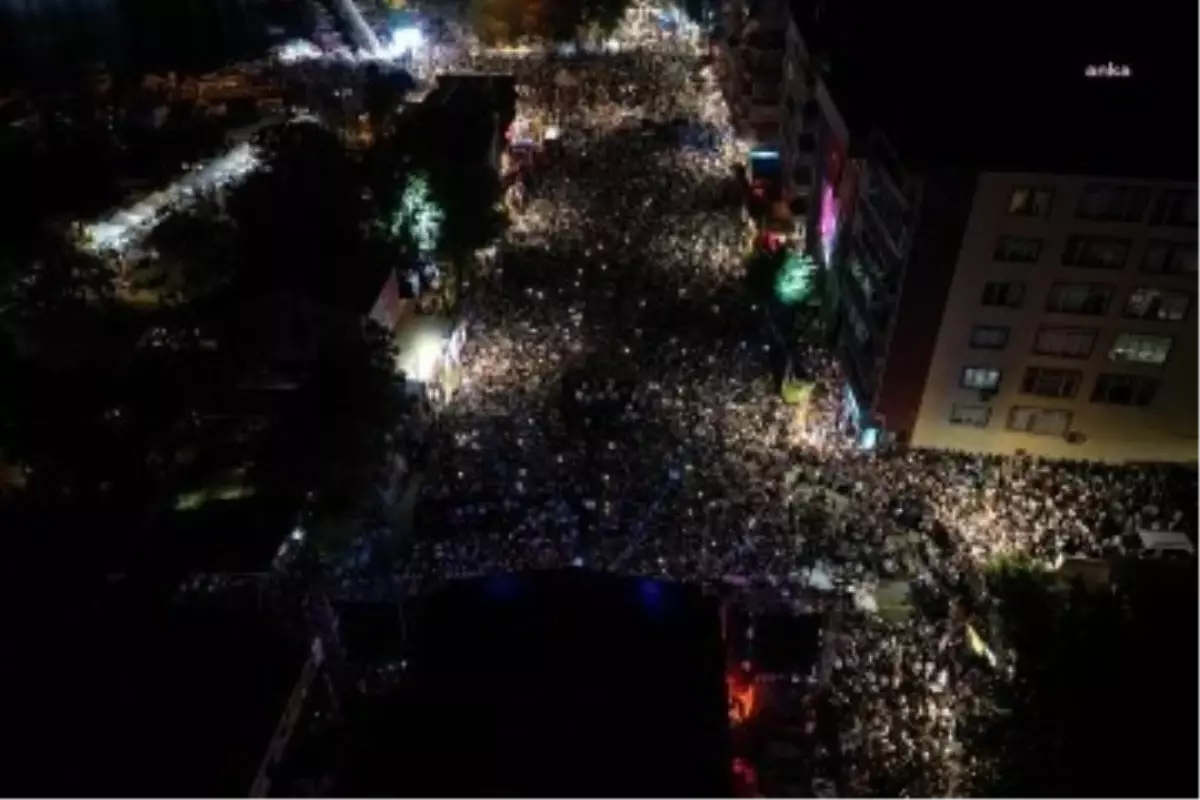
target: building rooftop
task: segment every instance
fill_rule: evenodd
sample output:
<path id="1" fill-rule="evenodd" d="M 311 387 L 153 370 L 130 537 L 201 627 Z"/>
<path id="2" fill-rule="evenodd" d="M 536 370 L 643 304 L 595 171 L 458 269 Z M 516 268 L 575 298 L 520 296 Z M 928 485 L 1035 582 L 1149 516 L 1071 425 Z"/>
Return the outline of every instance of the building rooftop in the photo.
<path id="1" fill-rule="evenodd" d="M 385 711 L 375 705 L 380 721 L 357 730 L 363 741 L 351 747 L 355 764 L 348 765 L 346 794 L 353 796 L 731 796 L 731 761 L 724 677 L 724 660 L 717 601 L 686 585 L 573 570 L 560 570 L 488 577 L 451 583 L 405 611 L 411 650 L 406 688 Z"/>
<path id="2" fill-rule="evenodd" d="M 1195 179 L 1197 168 L 1197 74 L 1195 66 L 1195 7 L 1164 6 L 1165 0 L 1151 0 L 1119 14 L 1076 0 L 1064 0 L 1050 9 L 1021 0 L 986 9 L 973 6 L 945 7 L 934 16 L 916 15 L 910 6 L 877 0 L 840 0 L 823 4 L 793 4 L 801 32 L 812 51 L 825 54 L 828 68 L 825 80 L 833 100 L 852 131 L 881 126 L 906 161 L 1010 171 Z M 1130 69 L 1129 77 L 1086 77 L 1088 66 L 1109 64 Z"/>

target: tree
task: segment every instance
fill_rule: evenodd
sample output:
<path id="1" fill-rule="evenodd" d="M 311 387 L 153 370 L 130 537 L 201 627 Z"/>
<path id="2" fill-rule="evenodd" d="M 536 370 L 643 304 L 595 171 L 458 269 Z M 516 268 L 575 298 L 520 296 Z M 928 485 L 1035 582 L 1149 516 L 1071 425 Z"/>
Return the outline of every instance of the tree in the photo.
<path id="1" fill-rule="evenodd" d="M 999 601 L 1004 641 L 1016 652 L 1015 680 L 1001 684 L 993 711 L 967 723 L 964 744 L 992 767 L 979 775 L 968 793 L 989 796 L 1193 796 L 1197 789 L 1194 765 L 1196 647 L 1179 632 L 1194 629 L 1196 579 L 1193 565 L 1176 571 L 1171 564 L 1128 562 L 1114 565 L 1115 588 L 1087 589 L 1080 583 L 1065 585 L 1056 576 L 1026 565 L 1010 564 L 991 570 L 987 581 Z M 1148 736 L 1150 731 L 1172 731 L 1171 736 Z"/>
<path id="2" fill-rule="evenodd" d="M 486 44 L 498 44 L 515 43 L 522 40 L 541 36 L 542 0 L 471 0 L 468 15 L 476 36 Z"/>
<path id="3" fill-rule="evenodd" d="M 365 97 L 365 105 L 377 138 L 389 130 L 394 121 L 396 112 L 406 95 L 417 87 L 412 75 L 402 69 L 383 69 L 376 63 L 368 64 L 364 89 Z"/>
<path id="4" fill-rule="evenodd" d="M 227 207 L 236 227 L 239 261 L 238 289 L 253 292 L 288 288 L 315 298 L 330 300 L 342 296 L 346 283 L 344 270 L 362 264 L 366 232 L 372 221 L 370 195 L 366 191 L 360 167 L 332 133 L 317 124 L 290 124 L 271 131 L 262 144 L 267 167 L 251 176 L 230 196 Z"/>
<path id="5" fill-rule="evenodd" d="M 224 214 L 215 198 L 210 197 L 202 199 L 186 211 L 170 215 L 155 227 L 149 237 L 149 242 L 159 254 L 160 266 L 156 271 L 168 295 L 180 301 L 206 296 L 228 285 L 237 273 L 238 257 L 235 225 Z"/>
<path id="6" fill-rule="evenodd" d="M 595 27 L 605 34 L 613 30 L 629 5 L 629 0 L 558 0 L 549 3 L 537 0 L 471 0 L 469 16 L 476 34 L 488 45 L 514 43 L 522 39 L 568 42 L 577 39 L 586 28 Z"/>
<path id="7" fill-rule="evenodd" d="M 503 231 L 504 215 L 497 205 L 501 188 L 498 176 L 487 161 L 465 159 L 455 148 L 442 141 L 434 141 L 424 134 L 421 118 L 417 116 L 397 127 L 393 135 L 380 145 L 375 171 L 395 176 L 400 182 L 392 187 L 386 215 L 393 218 L 406 215 L 405 204 L 418 183 L 439 219 L 435 241 L 427 248 L 459 269 L 470 260 L 475 251 L 490 244 Z M 493 123 L 489 114 L 464 114 L 456 123 L 460 128 L 488 131 Z"/>
<path id="8" fill-rule="evenodd" d="M 110 340 L 113 329 L 106 330 L 108 313 L 113 309 L 116 269 L 109 261 L 78 249 L 68 239 L 53 236 L 41 238 L 31 253 L 0 258 L 0 318 L 22 349 L 35 348 L 56 359 L 69 361 L 84 358 Z"/>
<path id="9" fill-rule="evenodd" d="M 378 481 L 397 432 L 403 425 L 408 408 L 402 392 L 393 384 L 394 354 L 390 337 L 383 329 L 369 323 L 365 335 L 357 325 L 345 326 L 325 342 L 310 378 L 303 385 L 285 417 L 274 427 L 264 479 L 273 484 L 305 488 L 312 492 L 311 508 L 316 517 L 344 516 L 362 508 Z"/>

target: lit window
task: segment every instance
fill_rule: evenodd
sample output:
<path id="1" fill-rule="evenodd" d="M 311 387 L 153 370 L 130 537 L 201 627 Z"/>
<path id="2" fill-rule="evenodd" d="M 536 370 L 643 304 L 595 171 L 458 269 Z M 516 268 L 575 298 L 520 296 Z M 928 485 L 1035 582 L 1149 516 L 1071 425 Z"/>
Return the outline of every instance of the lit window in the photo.
<path id="1" fill-rule="evenodd" d="M 963 368 L 960 381 L 963 388 L 982 390 L 994 390 L 998 388 L 1001 380 L 1001 370 L 989 367 L 970 366 Z"/>
<path id="2" fill-rule="evenodd" d="M 1166 361 L 1172 346 L 1172 338 L 1167 336 L 1125 333 L 1120 333 L 1116 338 L 1109 353 L 1109 360 L 1120 363 L 1134 363 L 1160 365 Z"/>
<path id="3" fill-rule="evenodd" d="M 1171 291 L 1148 287 L 1142 287 L 1134 290 L 1126 302 L 1125 317 L 1147 320 L 1168 321 L 1181 321 L 1185 319 L 1190 305 L 1190 295 L 1184 292 Z"/>
<path id="4" fill-rule="evenodd" d="M 1008 213 L 1015 216 L 1044 217 L 1049 215 L 1050 207 L 1053 197 L 1053 191 L 1049 188 L 1025 186 L 1019 186 L 1014 188 L 1009 200 Z"/>

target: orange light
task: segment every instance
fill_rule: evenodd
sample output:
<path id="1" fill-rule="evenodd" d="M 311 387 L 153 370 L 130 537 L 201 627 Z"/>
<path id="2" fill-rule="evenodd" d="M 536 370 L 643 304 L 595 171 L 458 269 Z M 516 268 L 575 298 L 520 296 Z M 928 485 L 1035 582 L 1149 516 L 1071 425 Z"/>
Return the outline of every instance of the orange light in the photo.
<path id="1" fill-rule="evenodd" d="M 742 724 L 752 717 L 756 710 L 756 688 L 753 683 L 743 682 L 733 675 L 727 677 L 727 686 L 729 702 L 729 712 L 731 723 L 736 726 Z"/>

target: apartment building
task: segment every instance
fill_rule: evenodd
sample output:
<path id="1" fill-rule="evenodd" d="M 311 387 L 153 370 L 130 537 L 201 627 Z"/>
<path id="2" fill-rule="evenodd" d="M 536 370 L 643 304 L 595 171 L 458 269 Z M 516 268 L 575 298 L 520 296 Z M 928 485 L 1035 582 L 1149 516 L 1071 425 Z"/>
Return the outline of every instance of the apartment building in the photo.
<path id="1" fill-rule="evenodd" d="M 1192 461 L 1197 455 L 1197 337 L 1195 312 L 1197 199 L 1195 182 L 988 172 L 978 178 L 911 437 L 912 445 L 1006 454 L 1022 451 L 1051 457 L 1141 461 Z"/>
<path id="2" fill-rule="evenodd" d="M 986 41 L 942 46 L 923 62 L 919 37 L 897 14 L 869 25 L 826 19 L 806 33 L 832 67 L 817 77 L 814 182 L 819 187 L 809 216 L 810 252 L 829 268 L 825 318 L 845 372 L 844 421 L 862 433 L 864 447 L 886 437 L 917 446 L 1101 460 L 1192 460 L 1196 458 L 1196 126 L 1190 116 L 1167 123 L 1167 110 L 1195 99 L 1194 64 L 1173 71 L 1169 59 L 1187 48 L 1128 46 L 1137 63 L 1098 69 L 1083 48 L 1064 53 L 1062 43 L 1112 35 L 1112 31 L 1085 24 L 1072 32 L 1022 30 L 1030 57 L 1015 64 Z M 970 93 L 946 84 L 946 65 L 969 77 Z"/>
<path id="3" fill-rule="evenodd" d="M 810 56 L 797 25 L 800 4 L 786 0 L 723 0 L 721 7 L 716 65 L 733 123 L 746 153 L 749 180 L 760 186 L 777 223 L 791 224 L 796 235 L 806 236 L 813 208 L 810 198 L 814 190 L 818 113 L 815 97 L 818 77 L 810 65 Z"/>

